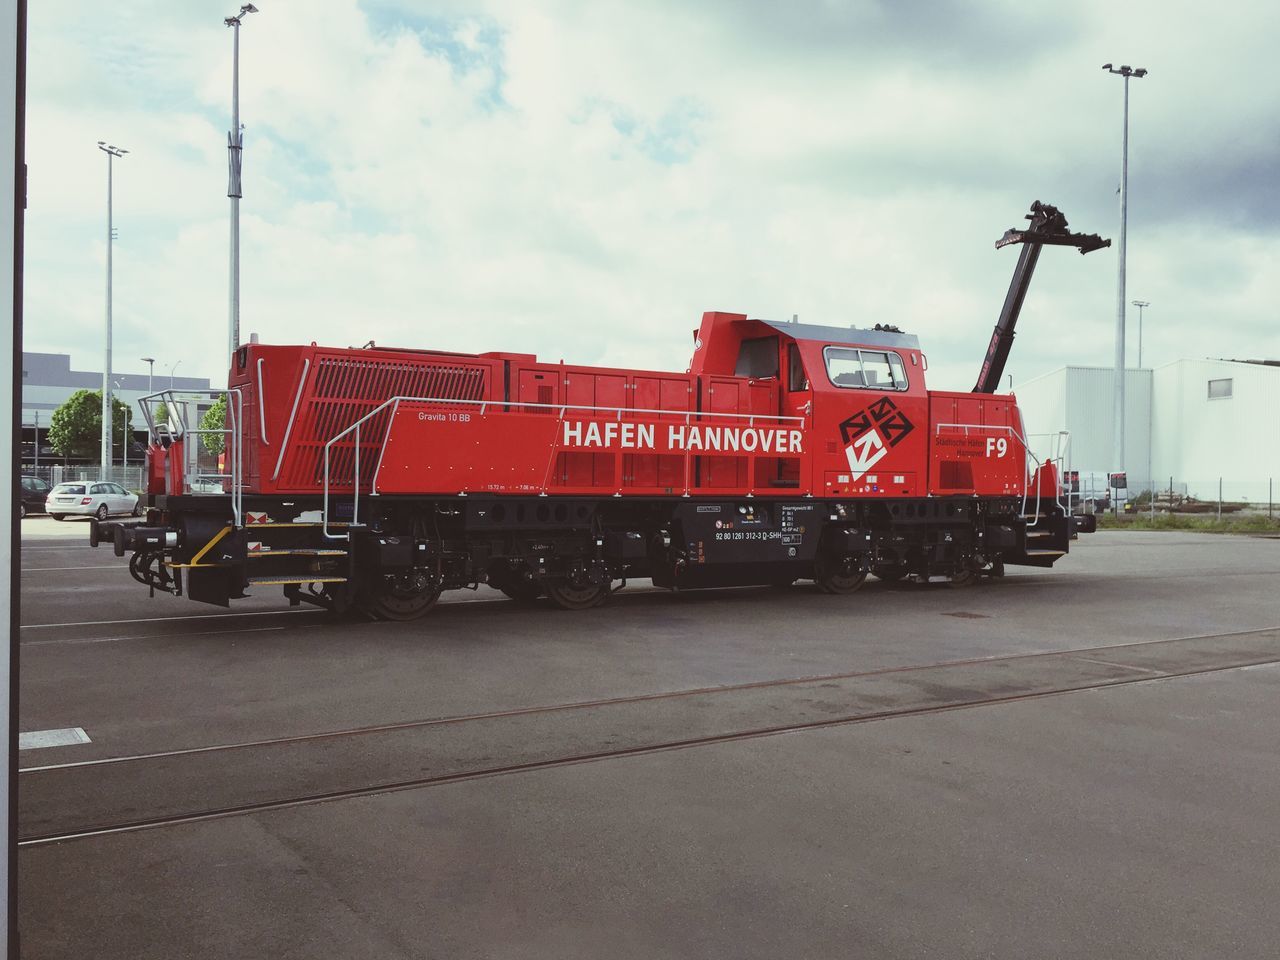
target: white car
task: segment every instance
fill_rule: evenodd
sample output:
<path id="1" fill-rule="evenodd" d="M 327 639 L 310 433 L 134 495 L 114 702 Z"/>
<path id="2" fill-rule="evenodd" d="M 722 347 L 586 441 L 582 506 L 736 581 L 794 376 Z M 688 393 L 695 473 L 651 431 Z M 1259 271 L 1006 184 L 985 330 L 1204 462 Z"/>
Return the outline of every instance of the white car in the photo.
<path id="1" fill-rule="evenodd" d="M 103 521 L 112 514 L 139 515 L 139 497 L 116 483 L 103 481 L 99 482 L 72 482 L 57 484 L 51 491 L 46 501 L 46 512 L 55 520 L 60 521 L 69 515 L 94 516 Z"/>

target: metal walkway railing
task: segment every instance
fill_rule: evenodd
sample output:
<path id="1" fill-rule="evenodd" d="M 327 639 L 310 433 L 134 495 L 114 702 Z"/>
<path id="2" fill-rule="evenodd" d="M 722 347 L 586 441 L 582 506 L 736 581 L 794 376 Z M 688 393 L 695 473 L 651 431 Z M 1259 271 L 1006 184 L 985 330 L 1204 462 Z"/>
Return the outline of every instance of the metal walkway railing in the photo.
<path id="1" fill-rule="evenodd" d="M 1042 467 L 1049 462 L 1055 465 L 1059 478 L 1054 498 L 1057 505 L 1063 508 L 1061 479 L 1063 475 L 1065 457 L 1070 445 L 1070 434 L 1066 430 L 1056 434 L 1035 435 L 1056 437 L 1054 452 L 1042 460 L 1034 453 L 1025 435 L 1018 428 L 1006 425 L 984 424 L 940 423 L 935 426 L 935 436 L 939 436 L 944 429 L 961 429 L 966 437 L 970 431 L 1004 432 L 1021 443 L 1024 453 L 1021 513 L 1024 518 L 1030 516 L 1027 511 L 1030 486 Z M 1040 506 L 1041 496 L 1040 485 L 1036 481 L 1034 518 L 1027 527 L 1037 526 L 1041 513 Z"/>
<path id="2" fill-rule="evenodd" d="M 244 483 L 244 403 L 243 388 L 236 387 L 225 389 L 190 390 L 170 388 L 142 397 L 139 401 L 152 443 L 166 449 L 165 469 L 167 491 L 172 445 L 173 441 L 183 441 L 183 493 L 229 496 L 234 525 L 241 526 Z M 224 469 L 213 472 L 202 472 L 200 464 L 200 437 L 223 436 Z M 220 428 L 208 428 L 192 422 L 202 406 L 210 407 L 224 397 L 228 403 L 226 425 Z M 159 422 L 156 415 L 163 403 L 167 421 Z M 186 443 L 187 438 L 193 438 L 195 443 Z"/>
<path id="3" fill-rule="evenodd" d="M 354 433 L 353 492 L 352 527 L 359 523 L 361 427 L 390 407 L 391 412 L 386 421 L 370 485 L 370 496 L 377 496 L 377 475 L 381 466 L 391 428 L 401 403 L 418 403 L 463 405 L 477 409 L 482 416 L 492 408 L 505 412 L 539 409 L 559 412 L 558 423 L 563 422 L 567 411 L 580 411 L 595 414 L 612 414 L 620 421 L 626 416 L 644 415 L 683 419 L 686 425 L 692 423 L 694 418 L 718 418 L 745 421 L 750 428 L 758 421 L 774 423 L 803 423 L 806 418 L 765 414 L 723 413 L 661 409 L 487 400 L 468 400 L 451 398 L 399 396 L 389 399 L 334 436 L 325 444 L 323 458 L 323 499 L 322 516 L 324 537 L 331 539 L 349 539 L 349 534 L 334 534 L 329 532 L 331 472 L 331 450 L 336 443 Z M 544 496 L 557 453 L 563 452 L 553 446 L 543 487 Z M 684 495 L 689 493 L 687 468 Z M 686 451 L 686 459 L 695 454 Z"/>

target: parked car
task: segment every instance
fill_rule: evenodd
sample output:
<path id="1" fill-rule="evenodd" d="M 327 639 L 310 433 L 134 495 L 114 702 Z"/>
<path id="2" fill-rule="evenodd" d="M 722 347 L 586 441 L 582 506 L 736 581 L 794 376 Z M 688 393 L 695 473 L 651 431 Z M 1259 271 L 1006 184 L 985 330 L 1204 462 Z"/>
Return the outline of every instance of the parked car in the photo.
<path id="1" fill-rule="evenodd" d="M 18 494 L 18 517 L 24 517 L 30 513 L 44 512 L 46 508 L 46 501 L 51 489 L 50 484 L 44 480 L 36 477 L 22 476 L 20 488 Z"/>
<path id="2" fill-rule="evenodd" d="M 46 512 L 59 522 L 69 515 L 96 516 L 100 521 L 114 514 L 139 515 L 139 497 L 114 482 L 62 482 L 53 488 L 46 501 Z"/>

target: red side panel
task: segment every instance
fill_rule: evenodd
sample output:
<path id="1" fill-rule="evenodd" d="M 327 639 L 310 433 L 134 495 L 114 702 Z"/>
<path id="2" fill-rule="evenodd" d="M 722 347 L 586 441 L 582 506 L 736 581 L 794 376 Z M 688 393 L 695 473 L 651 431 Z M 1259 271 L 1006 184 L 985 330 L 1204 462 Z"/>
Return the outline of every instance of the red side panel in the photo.
<path id="1" fill-rule="evenodd" d="M 1022 495 L 1026 484 L 1026 450 L 1019 433 L 1016 409 L 1007 396 L 934 392 L 930 394 L 930 494 L 944 496 L 966 495 L 987 496 Z"/>
<path id="2" fill-rule="evenodd" d="M 377 478 L 379 494 L 408 493 L 455 494 L 463 492 L 592 494 L 629 492 L 655 494 L 754 492 L 749 482 L 736 490 L 724 487 L 724 476 L 712 477 L 706 467 L 705 450 L 732 450 L 739 461 L 746 478 L 752 476 L 758 460 L 783 457 L 804 461 L 804 432 L 779 423 L 777 417 L 754 417 L 746 413 L 716 418 L 682 415 L 571 413 L 549 417 L 529 412 L 503 412 L 496 403 L 482 411 L 479 404 L 462 411 L 445 412 L 424 404 L 402 403 L 392 423 Z M 624 463 L 639 455 L 657 458 L 660 463 L 673 463 L 670 472 L 679 482 L 667 484 L 660 468 L 656 485 L 624 476 Z M 591 457 L 592 476 L 565 469 L 565 464 Z M 699 465 L 707 476 L 698 478 Z"/>
<path id="3" fill-rule="evenodd" d="M 393 397 L 435 398 L 444 401 L 476 401 L 502 397 L 504 388 L 503 360 L 410 351 L 365 350 L 251 345 L 247 349 L 245 366 L 232 372 L 231 385 L 243 388 L 245 397 L 244 436 L 247 486 L 252 491 L 268 493 L 320 493 L 324 480 L 324 448 L 328 442 Z M 367 489 L 389 420 L 389 407 L 360 426 L 358 455 L 362 488 Z M 351 490 L 357 459 L 356 437 L 351 433 L 330 448 L 330 490 Z M 457 409 L 457 404 L 440 403 L 441 409 Z"/>

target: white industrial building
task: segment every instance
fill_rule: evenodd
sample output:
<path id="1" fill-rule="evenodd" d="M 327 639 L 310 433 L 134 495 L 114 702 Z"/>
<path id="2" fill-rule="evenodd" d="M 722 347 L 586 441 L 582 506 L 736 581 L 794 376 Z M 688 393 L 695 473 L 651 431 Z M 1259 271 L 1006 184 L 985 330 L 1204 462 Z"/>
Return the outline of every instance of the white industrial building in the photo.
<path id="1" fill-rule="evenodd" d="M 1257 502 L 1280 496 L 1280 361 L 1180 360 L 1152 369 L 1126 370 L 1125 471 L 1128 475 L 1130 497 L 1143 489 L 1173 487 L 1205 500 L 1216 498 L 1221 480 L 1225 499 Z M 1113 368 L 1068 366 L 1017 385 L 1015 391 L 1033 450 L 1049 451 L 1050 437 L 1065 431 L 1070 433 L 1069 468 L 1080 471 L 1083 484 L 1101 490 L 1113 465 L 1114 420 L 1113 407 L 1114 372 Z"/>

